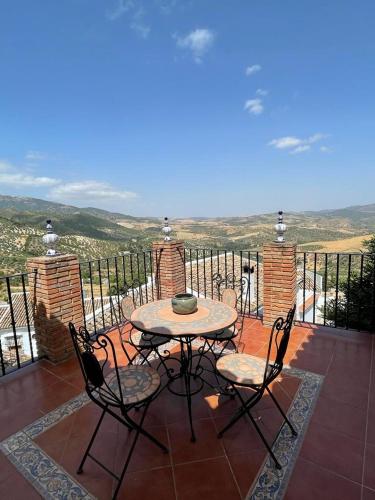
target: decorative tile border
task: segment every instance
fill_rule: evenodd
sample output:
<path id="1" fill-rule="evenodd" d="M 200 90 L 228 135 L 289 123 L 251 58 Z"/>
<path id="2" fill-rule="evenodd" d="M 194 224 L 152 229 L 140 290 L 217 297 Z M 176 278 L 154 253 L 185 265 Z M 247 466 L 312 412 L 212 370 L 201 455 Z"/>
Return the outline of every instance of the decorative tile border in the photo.
<path id="1" fill-rule="evenodd" d="M 63 419 L 77 411 L 90 401 L 87 394 L 83 393 L 40 418 L 20 431 L 0 442 L 0 449 L 16 468 L 32 485 L 40 494 L 44 499 L 83 499 L 88 500 L 94 498 L 74 479 L 59 465 L 53 460 L 39 447 L 35 443 L 33 439 L 55 425 Z"/>
<path id="2" fill-rule="evenodd" d="M 288 426 L 284 425 L 272 448 L 275 455 L 283 468 L 277 470 L 272 459 L 268 454 L 264 463 L 250 489 L 245 500 L 281 500 L 284 495 L 297 458 L 319 394 L 323 382 L 324 376 L 294 368 L 285 365 L 283 372 L 287 375 L 293 376 L 301 379 L 301 382 L 287 415 L 298 434 L 296 437 L 293 437 Z"/>
<path id="3" fill-rule="evenodd" d="M 95 498 L 89 493 L 58 464 L 54 461 L 40 448 L 36 445 L 33 439 L 58 423 L 63 419 L 77 411 L 90 401 L 85 392 L 40 418 L 20 431 L 0 442 L 0 449 L 23 476 L 27 479 L 43 498 L 50 499 L 82 499 L 87 500 Z M 283 370 L 285 374 L 299 378 L 301 382 L 287 415 L 298 432 L 298 437 L 292 437 L 289 428 L 284 425 L 273 447 L 274 452 L 283 467 L 280 471 L 276 469 L 271 458 L 267 457 L 252 486 L 247 495 L 247 500 L 281 500 L 284 494 L 307 429 L 324 377 L 320 375 L 285 366 Z M 176 346 L 177 342 L 172 341 L 164 347 L 170 349 Z M 199 342 L 194 342 L 194 346 L 198 348 Z"/>

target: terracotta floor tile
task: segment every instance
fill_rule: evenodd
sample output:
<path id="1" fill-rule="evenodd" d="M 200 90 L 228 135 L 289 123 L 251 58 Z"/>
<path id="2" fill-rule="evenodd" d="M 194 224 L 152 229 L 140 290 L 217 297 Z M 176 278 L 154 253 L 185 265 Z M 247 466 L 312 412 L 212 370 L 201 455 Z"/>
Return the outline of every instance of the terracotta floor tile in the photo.
<path id="1" fill-rule="evenodd" d="M 138 472 L 126 474 L 122 485 L 119 492 L 118 499 L 131 500 L 147 499 L 164 500 L 175 500 L 175 495 L 172 471 L 171 467 L 166 467 L 144 472 Z"/>
<path id="2" fill-rule="evenodd" d="M 4 454 L 0 451 L 0 486 L 3 481 L 4 481 L 15 472 L 15 468 L 13 464 L 6 458 Z"/>
<path id="3" fill-rule="evenodd" d="M 255 450 L 264 449 L 264 445 L 250 420 L 244 417 L 243 417 L 226 431 L 221 439 L 225 449 L 228 454 L 233 454 Z M 218 431 L 222 430 L 230 421 L 230 417 L 221 417 L 214 419 L 215 426 Z"/>
<path id="4" fill-rule="evenodd" d="M 241 497 L 226 458 L 218 458 L 216 459 L 203 461 L 179 465 L 175 467 L 175 476 L 177 496 L 179 500 L 195 500 L 199 499 L 210 500 L 237 500 Z"/>
<path id="5" fill-rule="evenodd" d="M 363 443 L 347 436 L 328 429 L 312 421 L 306 434 L 299 456 L 305 459 L 354 481 L 361 482 L 362 476 L 363 452 Z"/>
<path id="6" fill-rule="evenodd" d="M 328 353 L 323 355 L 324 354 L 314 354 L 308 351 L 304 351 L 303 349 L 299 349 L 293 358 L 289 363 L 291 367 L 294 367 L 320 374 L 325 375 L 327 372 L 332 358 L 332 354 Z"/>
<path id="7" fill-rule="evenodd" d="M 171 451 L 167 454 L 145 436 L 140 435 L 135 447 L 129 466 L 128 473 L 155 468 L 170 466 L 171 462 Z M 122 426 L 119 430 L 115 461 L 117 474 L 121 472 L 123 466 L 131 445 L 132 445 L 135 433 L 133 430 L 130 434 L 126 428 Z M 160 442 L 168 448 L 168 437 L 166 428 L 164 427 L 145 427 L 145 430 L 148 432 Z"/>
<path id="8" fill-rule="evenodd" d="M 327 398 L 345 403 L 354 407 L 360 407 L 366 409 L 368 404 L 368 388 L 361 385 L 354 384 L 349 381 L 345 381 L 330 374 L 325 377 L 320 394 L 326 396 Z"/>
<path id="9" fill-rule="evenodd" d="M 26 401 L 20 400 L 17 405 L 1 407 L 0 416 L 0 440 L 2 440 L 26 426 L 42 416 L 42 413 L 39 408 L 39 404 L 35 401 Z"/>
<path id="10" fill-rule="evenodd" d="M 17 472 L 13 472 L 7 479 L 0 483 L 0 498 L 7 500 L 40 500 L 41 497 L 28 481 L 25 480 L 22 475 Z"/>
<path id="11" fill-rule="evenodd" d="M 81 391 L 77 387 L 70 384 L 62 380 L 60 380 L 52 385 L 45 387 L 43 391 L 37 392 L 35 396 L 35 402 L 37 402 L 41 411 L 45 412 L 49 412 L 71 399 L 78 395 Z"/>
<path id="12" fill-rule="evenodd" d="M 190 426 L 185 422 L 181 422 L 167 425 L 171 444 L 171 451 L 174 464 L 178 464 L 198 460 L 216 457 L 225 455 L 221 440 L 218 439 L 215 427 L 211 419 L 199 420 L 194 421 L 194 429 L 196 437 L 196 442 L 192 443 L 190 439 L 191 435 Z"/>
<path id="13" fill-rule="evenodd" d="M 297 461 L 285 495 L 283 500 L 361 500 L 361 486 L 316 465 L 300 458 Z"/>
<path id="14" fill-rule="evenodd" d="M 257 475 L 266 457 L 267 453 L 265 449 L 263 450 L 255 450 L 251 452 L 228 455 L 229 461 L 236 480 L 241 492 L 242 498 L 245 498 L 249 490 L 249 489 Z"/>
<path id="15" fill-rule="evenodd" d="M 364 487 L 363 486 L 362 496 L 362 500 L 375 500 L 375 490 L 372 490 L 368 488 Z"/>
<path id="16" fill-rule="evenodd" d="M 365 462 L 364 485 L 374 490 L 375 490 L 375 445 L 367 445 L 366 447 Z"/>
<path id="17" fill-rule="evenodd" d="M 370 400 L 370 402 L 368 411 L 367 432 L 367 443 L 374 445 L 375 445 L 375 398 L 374 400 Z"/>
<path id="18" fill-rule="evenodd" d="M 329 398 L 323 395 L 321 395 L 318 400 L 312 417 L 312 421 L 334 431 L 339 432 L 358 440 L 364 441 L 365 437 L 367 411 L 363 408 L 356 408 L 350 405 Z"/>
<path id="19" fill-rule="evenodd" d="M 63 455 L 66 446 L 69 439 L 74 421 L 74 417 L 73 416 L 64 419 L 57 424 L 35 438 L 35 442 L 51 457 L 58 462 L 60 461 Z"/>

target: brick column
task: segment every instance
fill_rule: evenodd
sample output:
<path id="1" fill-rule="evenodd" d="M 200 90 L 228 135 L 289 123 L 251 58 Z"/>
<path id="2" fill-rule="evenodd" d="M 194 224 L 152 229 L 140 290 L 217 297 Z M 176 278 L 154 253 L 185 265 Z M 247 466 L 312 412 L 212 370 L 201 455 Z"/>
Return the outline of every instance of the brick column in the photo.
<path id="1" fill-rule="evenodd" d="M 270 327 L 278 316 L 285 318 L 289 310 L 296 302 L 296 245 L 289 243 L 267 243 L 263 245 L 263 324 Z"/>
<path id="2" fill-rule="evenodd" d="M 38 270 L 36 274 L 30 274 L 29 289 L 33 305 L 34 324 L 39 355 L 46 356 L 51 362 L 58 363 L 68 358 L 73 351 L 73 347 L 68 327 L 69 320 L 74 322 L 77 327 L 83 325 L 83 312 L 78 258 L 74 255 L 60 255 L 49 257 L 49 256 L 30 258 L 27 262 L 28 271 Z"/>
<path id="3" fill-rule="evenodd" d="M 184 245 L 182 241 L 173 241 L 163 242 L 154 242 L 152 247 L 153 251 L 153 268 L 155 276 L 157 294 L 159 299 L 171 298 L 178 293 L 183 293 L 186 291 L 185 284 Z"/>

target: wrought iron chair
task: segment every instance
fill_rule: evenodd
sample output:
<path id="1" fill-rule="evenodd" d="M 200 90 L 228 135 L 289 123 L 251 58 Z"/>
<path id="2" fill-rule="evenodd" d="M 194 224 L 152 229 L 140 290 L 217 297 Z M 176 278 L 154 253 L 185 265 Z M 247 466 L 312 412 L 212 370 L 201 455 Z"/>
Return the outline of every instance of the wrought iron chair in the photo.
<path id="1" fill-rule="evenodd" d="M 249 296 L 249 282 L 248 278 L 244 276 L 237 280 L 234 275 L 228 275 L 224 278 L 219 274 L 213 275 L 213 280 L 216 281 L 217 293 L 220 300 L 229 306 L 239 310 L 238 318 L 234 326 L 217 332 L 206 334 L 201 337 L 204 341 L 204 345 L 200 347 L 200 352 L 204 355 L 210 352 L 216 360 L 221 357 L 226 348 L 231 345 L 237 353 L 241 344 L 245 315 L 245 311 Z M 222 348 L 218 352 L 214 351 L 217 344 L 221 344 Z M 221 291 L 221 287 L 225 284 L 226 288 Z M 238 296 L 235 288 L 238 288 L 239 292 Z M 229 284 L 233 288 L 227 288 Z M 242 298 L 245 291 L 245 299 Z M 233 341 L 237 337 L 237 342 Z"/>
<path id="2" fill-rule="evenodd" d="M 162 355 L 159 350 L 160 347 L 169 343 L 171 339 L 165 336 L 158 336 L 142 332 L 131 325 L 130 319 L 131 315 L 135 308 L 134 298 L 130 295 L 124 294 L 119 301 L 120 322 L 117 316 L 116 307 L 111 296 L 111 304 L 119 332 L 121 345 L 127 357 L 128 357 L 126 346 L 130 346 L 135 350 L 135 354 L 128 359 L 129 364 L 133 364 L 136 362 L 140 364 L 146 364 L 151 367 L 150 360 L 159 359 L 159 367 L 161 363 L 168 375 L 169 371 L 165 363 L 170 354 L 168 350 L 165 350 Z M 130 326 L 130 330 L 127 330 L 127 326 Z"/>
<path id="3" fill-rule="evenodd" d="M 290 421 L 282 409 L 269 387 L 271 383 L 280 373 L 283 367 L 283 360 L 286 352 L 295 313 L 296 305 L 289 311 L 286 320 L 280 317 L 275 321 L 271 331 L 266 360 L 246 354 L 238 353 L 226 355 L 217 360 L 216 367 L 217 373 L 228 383 L 235 395 L 239 398 L 241 405 L 235 413 L 227 425 L 218 433 L 218 437 L 222 437 L 224 433 L 242 417 L 247 414 L 274 461 L 277 468 L 282 468 L 272 450 L 272 447 L 278 436 L 281 430 L 281 428 L 271 444 L 268 443 L 255 419 L 251 413 L 251 409 L 260 401 L 266 391 L 267 392 L 285 420 L 283 424 L 287 423 L 293 435 L 296 436 L 297 434 Z M 239 388 L 246 388 L 251 389 L 251 396 L 246 400 L 240 392 Z M 272 345 L 276 346 L 276 354 L 274 362 L 270 358 Z"/>
<path id="4" fill-rule="evenodd" d="M 103 410 L 77 471 L 78 474 L 82 473 L 85 462 L 88 456 L 118 481 L 113 497 L 116 498 L 140 434 L 144 435 L 163 451 L 168 454 L 167 448 L 143 428 L 143 424 L 150 402 L 155 398 L 160 386 L 160 377 L 156 370 L 148 366 L 130 365 L 119 367 L 117 361 L 115 349 L 111 339 L 105 333 L 100 333 L 93 339 L 85 328 L 81 327 L 78 332 L 73 324 L 69 322 L 69 328 L 75 350 L 85 382 L 85 389 L 90 399 Z M 104 418 L 105 414 L 109 414 L 130 430 L 135 432 L 124 466 L 120 475 L 115 474 L 90 453 L 93 443 Z M 138 424 L 129 415 L 130 410 L 142 408 L 144 409 Z"/>

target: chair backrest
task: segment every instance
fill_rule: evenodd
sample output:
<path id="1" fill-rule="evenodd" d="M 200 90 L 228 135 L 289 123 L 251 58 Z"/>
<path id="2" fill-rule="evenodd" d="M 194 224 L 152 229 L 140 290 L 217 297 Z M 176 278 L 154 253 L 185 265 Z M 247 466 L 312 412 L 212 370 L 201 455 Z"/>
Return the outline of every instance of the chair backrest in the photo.
<path id="1" fill-rule="evenodd" d="M 85 382 L 85 389 L 90 398 L 99 405 L 108 404 L 119 407 L 123 405 L 123 399 L 119 371 L 115 349 L 112 341 L 106 334 L 102 333 L 93 338 L 85 328 L 81 326 L 77 332 L 73 323 L 69 322 L 69 329 L 75 350 Z M 114 370 L 111 373 L 111 384 L 109 386 L 104 374 L 107 368 L 109 370 L 113 365 Z"/>
<path id="2" fill-rule="evenodd" d="M 227 305 L 233 308 L 236 308 L 237 304 L 237 294 L 235 290 L 231 288 L 225 288 L 222 293 L 221 297 L 221 301 Z"/>
<path id="3" fill-rule="evenodd" d="M 125 296 L 120 299 L 120 308 L 122 317 L 127 321 L 130 321 L 130 318 L 132 313 L 135 309 L 134 301 L 132 297 L 130 296 Z"/>
<path id="4" fill-rule="evenodd" d="M 292 328 L 296 307 L 296 303 L 289 311 L 285 320 L 281 317 L 277 318 L 274 323 L 271 332 L 269 341 L 263 385 L 267 385 L 274 380 L 281 371 L 283 367 L 283 362 L 287 349 L 289 341 L 291 329 Z M 274 361 L 270 360 L 272 345 L 274 345 L 276 349 L 276 355 Z"/>

